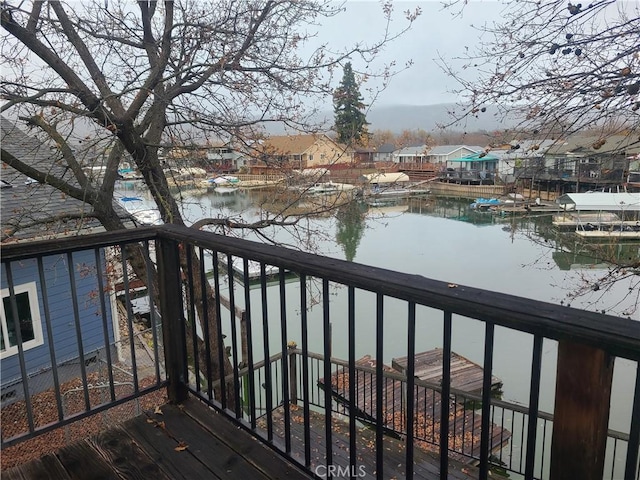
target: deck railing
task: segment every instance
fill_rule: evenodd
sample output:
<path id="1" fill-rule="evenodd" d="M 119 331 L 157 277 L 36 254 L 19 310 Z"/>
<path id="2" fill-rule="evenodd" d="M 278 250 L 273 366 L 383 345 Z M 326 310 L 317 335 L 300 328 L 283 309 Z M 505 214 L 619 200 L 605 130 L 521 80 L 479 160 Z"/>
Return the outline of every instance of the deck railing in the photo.
<path id="1" fill-rule="evenodd" d="M 178 402 L 193 394 L 317 476 L 344 461 L 352 478 L 358 478 L 361 446 L 357 439 L 363 424 L 374 431 L 375 468 L 367 474 L 385 479 L 385 439 L 392 435 L 401 440 L 404 475 L 413 479 L 418 449 L 435 452 L 441 478 L 447 478 L 452 461 L 477 464 L 479 479 L 508 470 L 530 478 L 639 478 L 638 455 L 640 440 L 640 322 L 588 312 L 260 244 L 175 226 L 163 226 L 3 247 L 2 266 L 5 330 L 12 330 L 16 353 L 3 356 L 2 448 L 103 413 L 111 412 L 165 388 L 170 401 Z M 520 406 L 494 397 L 492 382 L 508 362 L 525 363 L 522 381 L 529 392 Z M 483 367 L 481 393 L 462 392 L 451 386 L 451 360 L 455 347 Z M 442 377 L 439 383 L 424 382 L 415 376 L 415 353 L 435 347 L 442 350 Z M 36 284 L 37 300 L 30 321 L 41 321 L 41 333 L 23 328 L 21 291 L 24 284 Z M 347 456 L 335 449 L 337 413 L 346 417 Z M 391 357 L 407 356 L 405 373 L 387 371 Z M 15 363 L 14 382 L 7 382 L 5 366 Z M 539 407 L 552 396 L 553 416 Z M 610 405 L 614 405 L 616 426 L 609 429 Z M 503 348 L 503 338 L 518 342 L 517 348 Z M 321 452 L 311 438 L 322 430 Z M 363 355 L 371 355 L 371 367 L 358 362 Z M 319 413 L 322 425 L 312 424 Z M 369 391 L 360 395 L 361 382 Z M 301 439 L 293 430 L 299 423 Z"/>

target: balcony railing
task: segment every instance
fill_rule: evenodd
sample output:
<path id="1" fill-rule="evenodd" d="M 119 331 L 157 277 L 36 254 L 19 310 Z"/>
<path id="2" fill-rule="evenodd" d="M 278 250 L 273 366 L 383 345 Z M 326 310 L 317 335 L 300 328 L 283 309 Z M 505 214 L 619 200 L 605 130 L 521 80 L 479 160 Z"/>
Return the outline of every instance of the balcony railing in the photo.
<path id="1" fill-rule="evenodd" d="M 2 246 L 3 301 L 2 448 L 101 416 L 117 417 L 147 396 L 166 390 L 170 402 L 179 402 L 193 394 L 313 474 L 332 465 L 346 466 L 352 478 L 357 478 L 365 449 L 358 439 L 363 427 L 373 434 L 370 447 L 374 454 L 369 474 L 383 479 L 392 468 L 413 479 L 418 450 L 434 451 L 440 478 L 447 478 L 452 459 L 477 469 L 480 479 L 506 472 L 530 478 L 639 478 L 640 410 L 640 322 L 491 292 L 170 225 L 52 241 Z M 481 388 L 472 391 L 454 386 L 452 367 L 458 338 L 475 336 L 481 347 L 465 355 L 475 355 Z M 527 357 L 522 381 L 529 393 L 523 403 L 508 402 L 496 396 L 495 378 L 504 363 Z M 419 351 L 438 347 L 441 374 L 438 381 L 423 379 L 414 362 Z M 395 438 L 402 447 L 393 466 L 385 459 L 386 438 Z M 542 392 L 551 390 L 555 412 L 541 411 Z M 390 368 L 392 357 L 406 357 L 406 368 Z M 614 429 L 608 420 L 613 397 L 616 410 Z M 34 285 L 35 298 L 25 297 L 26 285 Z M 518 348 L 502 348 L 505 337 Z M 341 451 L 335 446 L 338 437 L 346 439 Z M 546 354 L 557 347 L 557 357 Z"/>

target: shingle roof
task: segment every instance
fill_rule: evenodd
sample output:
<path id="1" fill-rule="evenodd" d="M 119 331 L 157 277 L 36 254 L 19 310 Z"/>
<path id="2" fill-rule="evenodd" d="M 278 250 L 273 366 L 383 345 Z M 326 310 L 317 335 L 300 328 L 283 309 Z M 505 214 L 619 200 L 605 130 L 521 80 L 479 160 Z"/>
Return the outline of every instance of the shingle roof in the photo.
<path id="1" fill-rule="evenodd" d="M 2 206 L 0 210 L 0 224 L 2 228 L 2 241 L 14 241 L 41 238 L 47 238 L 84 233 L 89 231 L 104 230 L 100 223 L 94 218 L 89 216 L 93 209 L 89 204 L 68 196 L 51 186 L 38 183 L 3 162 L 0 174 L 2 181 L 11 186 L 4 185 L 0 192 L 0 199 Z M 39 141 L 35 136 L 29 135 L 20 129 L 10 120 L 0 116 L 0 144 L 2 149 L 24 162 L 40 170 L 62 178 L 76 185 L 72 175 L 56 155 L 56 151 L 51 149 L 48 143 Z M 79 218 L 65 221 L 59 219 L 66 215 L 72 215 Z M 122 218 L 130 218 L 123 209 L 118 208 Z"/>
<path id="2" fill-rule="evenodd" d="M 476 153 L 477 153 L 483 150 L 483 148 L 478 146 L 456 145 L 444 145 L 440 146 L 435 146 L 427 153 L 430 155 L 448 155 L 456 151 L 461 149 L 466 148 Z"/>
<path id="3" fill-rule="evenodd" d="M 630 135 L 626 136 L 622 135 L 615 135 L 607 137 L 585 136 L 577 136 L 569 138 L 565 141 L 559 141 L 548 149 L 547 153 L 556 155 L 573 153 L 574 154 L 596 155 L 609 154 L 626 154 L 628 155 L 640 153 L 640 143 L 637 136 Z M 602 138 L 606 141 L 597 148 L 594 147 L 601 142 Z"/>
<path id="4" fill-rule="evenodd" d="M 302 134 L 300 135 L 271 136 L 264 141 L 263 146 L 264 150 L 269 152 L 278 153 L 286 155 L 301 155 L 315 143 L 319 137 L 318 135 L 308 134 Z"/>
<path id="5" fill-rule="evenodd" d="M 302 155 L 312 146 L 319 141 L 325 141 L 333 144 L 337 146 L 338 150 L 347 152 L 354 149 L 347 145 L 336 142 L 328 136 L 324 134 L 301 134 L 297 135 L 270 136 L 262 142 L 261 148 L 265 153 L 273 155 L 279 154 L 282 155 Z"/>
<path id="6" fill-rule="evenodd" d="M 378 147 L 376 150 L 377 153 L 393 153 L 397 148 L 394 144 L 390 143 L 386 143 Z"/>

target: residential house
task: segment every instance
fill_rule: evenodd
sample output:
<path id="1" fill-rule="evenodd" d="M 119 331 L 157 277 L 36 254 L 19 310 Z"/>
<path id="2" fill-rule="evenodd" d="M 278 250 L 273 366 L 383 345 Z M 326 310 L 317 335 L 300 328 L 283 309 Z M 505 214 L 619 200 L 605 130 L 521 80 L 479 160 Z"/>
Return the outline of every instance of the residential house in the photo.
<path id="1" fill-rule="evenodd" d="M 546 151 L 544 167 L 546 173 L 564 178 L 571 177 L 576 177 L 588 182 L 597 180 L 601 181 L 619 183 L 624 182 L 629 166 L 629 157 L 640 153 L 640 147 L 636 138 L 630 135 L 598 136 L 575 136 L 562 141 L 557 141 Z"/>
<path id="2" fill-rule="evenodd" d="M 475 153 L 459 158 L 452 158 L 445 163 L 448 170 L 455 170 L 470 173 L 470 172 L 477 173 L 480 179 L 483 180 L 493 176 L 497 170 L 499 159 L 498 157 L 489 153 L 482 151 L 484 152 Z"/>
<path id="3" fill-rule="evenodd" d="M 419 145 L 417 146 L 410 146 L 394 151 L 392 157 L 394 163 L 403 164 L 415 164 L 428 163 L 427 158 L 427 153 L 429 150 L 429 146 L 425 145 Z"/>
<path id="4" fill-rule="evenodd" d="M 307 168 L 313 168 L 330 166 L 338 164 L 348 164 L 353 162 L 353 151 L 350 147 L 339 144 L 326 135 L 322 134 L 303 134 L 299 135 L 273 136 L 267 138 L 255 149 L 259 158 L 251 167 L 278 168 L 286 167 L 301 170 Z"/>
<path id="5" fill-rule="evenodd" d="M 372 147 L 355 147 L 353 153 L 353 157 L 354 163 L 361 164 L 370 163 L 374 162 L 376 152 L 376 148 Z"/>
<path id="6" fill-rule="evenodd" d="M 435 165 L 440 164 L 443 170 L 449 161 L 470 155 L 482 152 L 484 149 L 479 146 L 452 145 L 433 146 L 428 152 L 425 160 Z"/>
<path id="7" fill-rule="evenodd" d="M 246 168 L 247 164 L 247 157 L 241 152 L 235 149 L 231 143 L 220 143 L 218 144 L 212 144 L 207 146 L 206 153 L 207 162 L 214 170 L 227 172 L 232 171 L 237 171 Z"/>
<path id="8" fill-rule="evenodd" d="M 389 162 L 393 161 L 393 154 L 397 149 L 394 144 L 386 143 L 376 148 L 376 149 L 373 155 L 373 162 Z"/>
<path id="9" fill-rule="evenodd" d="M 0 305 L 0 340 L 1 396 L 3 404 L 18 400 L 24 395 L 23 382 L 27 382 L 30 394 L 45 390 L 73 375 L 80 367 L 89 372 L 89 365 L 97 366 L 102 356 L 111 350 L 118 335 L 115 320 L 113 296 L 109 294 L 106 257 L 91 250 L 69 254 L 52 255 L 13 263 L 8 269 L 3 262 L 0 283 L 2 301 Z M 65 195 L 51 186 L 38 183 L 2 162 L 2 186 L 0 190 L 2 235 L 2 244 L 64 237 L 105 230 L 91 215 L 91 208 L 88 204 Z M 2 158 L 6 160 L 11 156 L 39 170 L 47 171 L 76 185 L 70 170 L 65 168 L 49 145 L 25 133 L 9 120 L 2 118 L 0 122 Z M 26 368 L 26 378 L 20 374 L 20 349 Z M 7 285 L 13 283 L 14 303 Z M 38 265 L 42 265 L 42 275 L 38 274 Z M 129 217 L 121 210 L 124 219 Z"/>
<path id="10" fill-rule="evenodd" d="M 547 151 L 555 142 L 552 140 L 525 140 L 521 141 L 514 141 L 509 144 L 502 145 L 491 149 L 489 153 L 499 158 L 496 173 L 505 183 L 513 183 L 518 176 L 517 172 L 521 174 L 523 170 L 540 169 L 544 168 L 544 158 Z"/>

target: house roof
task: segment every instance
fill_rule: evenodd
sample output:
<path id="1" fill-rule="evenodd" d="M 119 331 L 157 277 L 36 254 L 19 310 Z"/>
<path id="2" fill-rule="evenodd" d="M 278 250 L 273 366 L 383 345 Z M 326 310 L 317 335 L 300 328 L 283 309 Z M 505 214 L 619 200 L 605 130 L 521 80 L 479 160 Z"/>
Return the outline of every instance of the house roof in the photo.
<path id="1" fill-rule="evenodd" d="M 408 155 L 413 156 L 426 155 L 429 148 L 427 145 L 420 145 L 418 146 L 411 146 L 403 148 L 394 152 L 398 156 L 404 156 Z"/>
<path id="2" fill-rule="evenodd" d="M 270 153 L 278 153 L 286 155 L 301 155 L 305 152 L 321 138 L 330 142 L 335 143 L 335 142 L 325 135 L 307 134 L 302 134 L 298 135 L 271 136 L 264 140 L 262 147 L 263 149 Z"/>
<path id="3" fill-rule="evenodd" d="M 432 147 L 428 154 L 431 155 L 449 155 L 457 151 L 465 148 L 474 152 L 479 152 L 483 150 L 483 148 L 478 146 L 456 145 L 443 145 L 437 146 Z"/>
<path id="4" fill-rule="evenodd" d="M 499 157 L 489 154 L 482 155 L 482 153 L 476 153 L 459 158 L 449 159 L 450 162 L 467 162 L 472 161 L 470 162 L 487 161 L 498 161 Z"/>
<path id="5" fill-rule="evenodd" d="M 622 154 L 631 155 L 640 153 L 640 143 L 637 137 L 630 135 L 615 135 L 606 137 L 592 136 L 577 136 L 571 137 L 563 141 L 558 141 L 546 151 L 552 155 L 567 155 L 584 156 L 603 155 Z M 603 139 L 606 143 L 601 143 Z"/>
<path id="6" fill-rule="evenodd" d="M 93 210 L 91 205 L 66 195 L 49 185 L 38 183 L 4 163 L 0 172 L 4 185 L 0 192 L 0 224 L 2 228 L 2 241 L 16 241 L 40 238 L 49 238 L 105 230 L 95 218 L 90 216 Z M 20 129 L 10 120 L 0 116 L 1 147 L 3 151 L 42 171 L 48 172 L 72 184 L 78 185 L 73 176 L 47 142 L 42 142 L 33 135 L 29 135 Z M 122 218 L 131 218 L 123 208 L 116 207 Z M 64 215 L 73 215 L 74 219 L 60 220 Z"/>
<path id="7" fill-rule="evenodd" d="M 568 193 L 557 198 L 556 202 L 570 210 L 601 211 L 640 211 L 640 193 L 629 193 L 623 192 L 619 193 L 599 192 L 591 192 L 587 193 Z"/>
<path id="8" fill-rule="evenodd" d="M 531 140 L 513 141 L 510 149 L 507 143 L 506 148 L 494 149 L 490 151 L 496 156 L 509 159 L 522 158 L 533 158 L 542 156 L 555 144 L 554 140 L 546 139 L 548 140 Z"/>
<path id="9" fill-rule="evenodd" d="M 395 145 L 390 143 L 387 143 L 377 147 L 376 152 L 379 153 L 392 153 L 397 149 Z"/>

